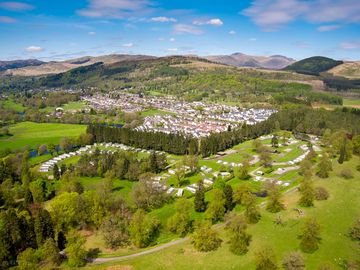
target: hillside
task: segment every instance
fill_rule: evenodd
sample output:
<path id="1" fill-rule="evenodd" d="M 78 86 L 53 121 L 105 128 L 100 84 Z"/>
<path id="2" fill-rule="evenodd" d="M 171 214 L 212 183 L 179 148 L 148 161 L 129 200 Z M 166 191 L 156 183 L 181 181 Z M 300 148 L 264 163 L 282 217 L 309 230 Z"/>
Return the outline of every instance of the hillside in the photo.
<path id="1" fill-rule="evenodd" d="M 307 58 L 300 61 L 294 63 L 284 68 L 284 70 L 297 72 L 297 73 L 313 75 L 318 75 L 322 72 L 324 72 L 343 63 L 343 61 L 337 61 L 333 59 L 325 57 L 319 56 L 315 56 L 313 57 Z"/>
<path id="2" fill-rule="evenodd" d="M 295 60 L 284 56 L 278 55 L 268 56 L 270 57 L 262 56 L 253 56 L 240 53 L 235 53 L 231 55 L 223 55 L 207 56 L 204 58 L 215 62 L 233 66 L 242 67 L 264 68 L 267 69 L 281 69 L 295 62 Z"/>
<path id="3" fill-rule="evenodd" d="M 344 63 L 333 68 L 327 71 L 329 73 L 335 76 L 339 76 L 344 77 L 350 79 L 360 79 L 360 61 L 351 61 L 347 62 L 344 62 Z"/>
<path id="4" fill-rule="evenodd" d="M 43 64 L 45 63 L 41 61 L 36 59 L 29 59 L 25 60 L 21 60 L 5 61 L 0 61 L 0 71 L 10 70 L 15 69 L 19 69 L 25 67 L 35 67 Z"/>
<path id="5" fill-rule="evenodd" d="M 26 66 L 13 69 L 9 70 L 9 69 L 4 72 L 4 75 L 23 76 L 35 76 L 53 74 L 57 74 L 65 72 L 78 67 L 87 66 L 94 64 L 98 62 L 102 62 L 105 64 L 110 64 L 118 62 L 132 60 L 148 59 L 155 58 L 150 56 L 136 55 L 118 55 L 114 54 L 112 55 L 108 55 L 93 57 L 89 56 L 57 62 L 55 61 L 44 63 L 46 62 L 40 62 L 40 64 L 36 66 Z"/>

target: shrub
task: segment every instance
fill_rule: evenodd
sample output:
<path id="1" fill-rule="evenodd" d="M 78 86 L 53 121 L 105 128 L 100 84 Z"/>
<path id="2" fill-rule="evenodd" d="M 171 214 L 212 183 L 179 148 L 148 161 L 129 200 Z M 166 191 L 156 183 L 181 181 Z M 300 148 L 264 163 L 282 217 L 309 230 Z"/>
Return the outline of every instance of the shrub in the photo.
<path id="1" fill-rule="evenodd" d="M 350 179 L 353 178 L 353 174 L 351 170 L 352 169 L 344 169 L 340 172 L 340 176 L 346 179 Z"/>
<path id="2" fill-rule="evenodd" d="M 327 200 L 329 197 L 329 192 L 323 187 L 316 187 L 315 190 L 315 196 L 316 200 Z"/>

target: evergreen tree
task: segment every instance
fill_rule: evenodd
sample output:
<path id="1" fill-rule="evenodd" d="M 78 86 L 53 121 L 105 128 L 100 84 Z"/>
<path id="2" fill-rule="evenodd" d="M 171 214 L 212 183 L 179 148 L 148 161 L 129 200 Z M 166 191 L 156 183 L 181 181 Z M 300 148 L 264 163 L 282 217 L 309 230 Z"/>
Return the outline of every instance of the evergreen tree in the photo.
<path id="1" fill-rule="evenodd" d="M 225 212 L 225 205 L 226 201 L 225 198 L 223 191 L 219 189 L 214 189 L 213 192 L 214 190 L 213 200 L 210 202 L 205 214 L 206 214 L 206 218 L 212 221 L 212 223 L 217 223 L 215 222 L 220 221 L 223 219 Z"/>
<path id="2" fill-rule="evenodd" d="M 225 185 L 223 192 L 224 192 L 225 200 L 225 207 L 226 211 L 231 211 L 234 207 L 233 195 L 233 191 L 232 186 L 227 184 L 228 185 Z"/>
<path id="3" fill-rule="evenodd" d="M 53 168 L 53 173 L 54 179 L 59 180 L 61 175 L 60 172 L 59 168 L 57 164 L 55 164 Z"/>
<path id="4" fill-rule="evenodd" d="M 60 265 L 61 261 L 61 258 L 59 253 L 60 251 L 55 242 L 54 239 L 50 238 L 47 238 L 43 246 L 44 254 L 45 259 L 50 262 L 54 265 Z"/>
<path id="5" fill-rule="evenodd" d="M 347 139 L 345 137 L 343 141 L 343 142 L 340 148 L 340 152 L 338 160 L 338 163 L 341 164 L 345 161 L 346 149 L 346 143 Z"/>
<path id="6" fill-rule="evenodd" d="M 46 209 L 40 208 L 35 216 L 34 229 L 36 235 L 36 239 L 38 246 L 40 246 L 44 243 L 46 239 L 50 238 L 54 238 L 54 232 L 53 223 L 51 219 L 51 217 L 49 213 Z"/>
<path id="7" fill-rule="evenodd" d="M 205 201 L 205 189 L 202 181 L 201 180 L 198 184 L 198 188 L 195 193 L 194 203 L 194 207 L 196 212 L 203 212 L 206 210 L 207 204 Z"/>

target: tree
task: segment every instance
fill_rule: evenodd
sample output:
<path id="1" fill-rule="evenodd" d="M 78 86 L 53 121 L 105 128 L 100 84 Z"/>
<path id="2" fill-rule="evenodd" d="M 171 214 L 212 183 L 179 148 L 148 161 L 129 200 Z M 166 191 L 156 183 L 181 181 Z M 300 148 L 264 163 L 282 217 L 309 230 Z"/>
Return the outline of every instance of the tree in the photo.
<path id="1" fill-rule="evenodd" d="M 54 179 L 59 180 L 61 175 L 59 168 L 57 164 L 54 164 L 53 171 Z"/>
<path id="2" fill-rule="evenodd" d="M 40 246 L 49 238 L 54 238 L 54 232 L 53 223 L 50 214 L 46 209 L 40 208 L 39 209 L 35 217 L 34 226 L 34 230 L 36 235 L 36 239 L 38 246 Z"/>
<path id="3" fill-rule="evenodd" d="M 320 241 L 320 226 L 316 219 L 312 218 L 308 218 L 305 222 L 303 229 L 303 231 L 300 237 L 301 240 L 300 245 L 302 251 L 306 252 L 311 253 L 318 249 L 318 245 Z"/>
<path id="4" fill-rule="evenodd" d="M 212 229 L 209 223 L 204 222 L 197 225 L 195 230 L 192 236 L 191 237 L 191 241 L 195 249 L 199 251 L 205 252 L 212 251 L 218 249 L 221 245 L 222 241 L 217 232 Z"/>
<path id="5" fill-rule="evenodd" d="M 133 216 L 129 228 L 130 236 L 132 243 L 136 246 L 140 248 L 148 246 L 154 239 L 157 235 L 160 223 L 158 220 L 146 214 L 146 212 L 142 209 L 138 209 Z"/>
<path id="6" fill-rule="evenodd" d="M 249 185 L 245 184 L 241 184 L 235 191 L 233 197 L 235 202 L 239 204 L 244 204 L 244 202 L 248 194 L 249 195 L 251 193 L 251 189 L 250 189 Z"/>
<path id="7" fill-rule="evenodd" d="M 291 252 L 284 257 L 283 260 L 282 264 L 285 270 L 301 270 L 305 269 L 305 265 L 303 256 L 300 252 L 296 251 L 292 251 L 294 252 Z"/>
<path id="8" fill-rule="evenodd" d="M 246 254 L 248 250 L 248 246 L 250 245 L 251 237 L 246 231 L 247 227 L 246 221 L 244 217 L 242 216 L 231 213 L 229 213 L 226 219 L 226 228 L 228 232 L 230 240 L 229 239 L 230 247 L 230 251 L 234 253 L 234 254 L 241 255 Z"/>
<path id="9" fill-rule="evenodd" d="M 193 219 L 192 221 L 191 216 L 191 210 L 192 206 L 190 201 L 184 198 L 181 198 L 177 200 L 175 205 L 176 213 L 169 219 L 168 223 L 168 227 L 171 232 L 184 236 L 189 232 L 191 231 Z"/>
<path id="10" fill-rule="evenodd" d="M 66 249 L 65 250 L 67 255 L 68 261 L 68 265 L 72 267 L 81 267 L 85 265 L 86 264 L 87 252 L 85 249 L 85 245 L 86 239 L 78 234 L 74 233 L 71 233 L 70 237 L 68 237 L 68 241 L 66 245 Z"/>
<path id="11" fill-rule="evenodd" d="M 68 152 L 72 149 L 73 145 L 73 143 L 72 139 L 71 139 L 67 137 L 66 137 L 60 140 L 60 147 L 63 151 Z"/>
<path id="12" fill-rule="evenodd" d="M 329 192 L 323 187 L 316 187 L 315 190 L 315 199 L 318 200 L 327 200 L 329 197 Z"/>
<path id="13" fill-rule="evenodd" d="M 262 166 L 267 167 L 271 167 L 272 165 L 272 159 L 271 154 L 269 150 L 270 149 L 268 149 L 264 147 L 265 148 L 260 151 L 260 161 L 262 165 Z"/>
<path id="14" fill-rule="evenodd" d="M 223 190 L 225 199 L 225 207 L 226 211 L 231 211 L 234 207 L 233 195 L 233 191 L 232 186 L 227 184 L 224 188 Z"/>
<path id="15" fill-rule="evenodd" d="M 186 176 L 186 169 L 182 163 L 177 163 L 174 170 L 176 179 L 176 185 L 177 187 L 181 187 L 181 185 L 183 185 L 185 174 Z"/>
<path id="16" fill-rule="evenodd" d="M 38 264 L 40 263 L 40 259 L 36 252 L 37 251 L 32 248 L 27 248 L 27 249 L 20 253 L 17 258 L 18 268 L 22 270 L 30 270 L 39 269 L 39 268 Z"/>
<path id="17" fill-rule="evenodd" d="M 219 189 L 214 189 L 213 200 L 210 202 L 205 214 L 207 219 L 211 220 L 213 224 L 217 222 L 217 221 L 221 221 L 223 219 L 225 212 L 225 204 L 226 202 L 223 191 Z"/>
<path id="18" fill-rule="evenodd" d="M 194 203 L 194 207 L 196 212 L 203 212 L 205 211 L 207 207 L 207 203 L 205 201 L 205 189 L 202 181 L 201 180 L 198 184 L 198 187 L 195 193 Z"/>
<path id="19" fill-rule="evenodd" d="M 43 144 L 39 146 L 38 151 L 38 155 L 41 156 L 45 154 L 47 150 L 47 148 L 45 144 Z"/>
<path id="20" fill-rule="evenodd" d="M 101 226 L 101 231 L 106 244 L 109 248 L 115 249 L 119 247 L 123 247 L 129 244 L 130 238 L 128 227 L 130 223 L 130 216 L 117 214 L 115 215 L 110 215 L 105 218 Z"/>
<path id="21" fill-rule="evenodd" d="M 281 197 L 282 195 L 279 188 L 275 183 L 271 182 L 272 183 L 268 183 L 267 190 L 268 197 L 268 201 L 266 207 L 266 209 L 270 212 L 275 213 L 280 211 L 284 209 L 284 206 L 282 202 L 281 201 Z"/>
<path id="22" fill-rule="evenodd" d="M 313 206 L 313 202 L 315 198 L 315 190 L 313 185 L 313 181 L 309 178 L 303 178 L 299 188 L 299 191 L 301 195 L 299 202 L 300 205 L 306 207 L 308 207 Z"/>
<path id="23" fill-rule="evenodd" d="M 45 242 L 43 246 L 44 258 L 49 262 L 55 265 L 60 265 L 61 261 L 61 258 L 59 253 L 60 251 L 55 242 L 54 239 L 50 238 L 48 238 Z"/>
<path id="24" fill-rule="evenodd" d="M 277 148 L 279 147 L 279 140 L 277 135 L 273 135 L 271 142 L 272 147 Z"/>
<path id="25" fill-rule="evenodd" d="M 245 216 L 247 220 L 247 222 L 253 224 L 257 223 L 260 220 L 261 216 L 258 207 L 256 203 L 256 198 L 254 194 L 249 193 L 245 195 L 245 196 L 243 199 L 243 203 L 245 207 Z"/>
<path id="26" fill-rule="evenodd" d="M 317 168 L 318 170 L 317 175 L 321 178 L 328 178 L 329 176 L 329 172 L 332 171 L 332 165 L 331 161 L 326 153 L 325 152 L 323 153 Z"/>
<path id="27" fill-rule="evenodd" d="M 279 269 L 278 267 L 276 258 L 275 253 L 271 247 L 267 246 L 263 246 L 256 252 L 255 253 L 255 260 L 256 270 L 275 270 Z"/>
<path id="28" fill-rule="evenodd" d="M 132 192 L 132 196 L 134 200 L 136 205 L 140 208 L 147 209 L 159 207 L 167 201 L 169 196 L 166 193 L 160 186 L 154 185 L 153 180 L 154 175 L 150 173 L 144 173 L 139 178 L 139 182 L 133 188 Z"/>
<path id="29" fill-rule="evenodd" d="M 234 172 L 236 177 L 237 177 L 242 180 L 246 180 L 250 178 L 249 171 L 250 166 L 249 161 L 247 158 L 246 160 L 244 160 L 241 167 L 236 168 Z"/>
<path id="30" fill-rule="evenodd" d="M 51 143 L 50 142 L 47 146 L 47 150 L 53 157 L 54 152 L 55 154 L 56 149 L 55 145 Z"/>

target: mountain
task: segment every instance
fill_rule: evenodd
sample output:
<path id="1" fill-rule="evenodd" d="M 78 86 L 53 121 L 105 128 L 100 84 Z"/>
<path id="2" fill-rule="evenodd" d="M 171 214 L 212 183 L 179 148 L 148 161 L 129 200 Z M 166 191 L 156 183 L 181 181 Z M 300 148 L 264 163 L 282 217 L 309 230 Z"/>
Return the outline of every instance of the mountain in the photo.
<path id="1" fill-rule="evenodd" d="M 5 71 L 5 70 L 21 68 L 29 66 L 38 66 L 45 63 L 36 59 L 28 59 L 26 60 L 22 60 L 4 61 L 0 61 L 0 71 Z"/>
<path id="2" fill-rule="evenodd" d="M 111 54 L 113 55 L 96 56 L 98 57 L 87 56 L 79 58 L 62 61 L 43 62 L 36 66 L 26 66 L 14 69 L 9 69 L 2 73 L 5 75 L 24 76 L 37 76 L 42 75 L 57 74 L 65 72 L 75 68 L 92 65 L 96 63 L 101 62 L 107 65 L 119 62 L 133 60 L 140 60 L 151 59 L 155 58 L 151 56 L 139 55 L 125 55 Z"/>
<path id="3" fill-rule="evenodd" d="M 330 58 L 319 56 L 315 56 L 313 57 L 307 58 L 300 61 L 294 63 L 284 68 L 284 70 L 297 72 L 298 73 L 312 75 L 318 75 L 322 72 L 328 71 L 329 70 L 339 65 L 343 64 L 343 61 L 338 61 Z"/>
<path id="4" fill-rule="evenodd" d="M 344 77 L 348 79 L 360 79 L 360 61 L 347 61 L 342 64 L 335 67 L 327 71 L 327 73 L 329 73 L 335 76 L 339 76 Z"/>
<path id="5" fill-rule="evenodd" d="M 278 55 L 268 56 L 270 57 L 262 56 L 253 56 L 240 53 L 235 53 L 231 55 L 219 55 L 209 56 L 203 57 L 211 61 L 224 64 L 229 65 L 240 67 L 251 67 L 255 68 L 276 69 L 282 69 L 287 66 L 295 62 L 295 60 L 284 56 Z"/>

